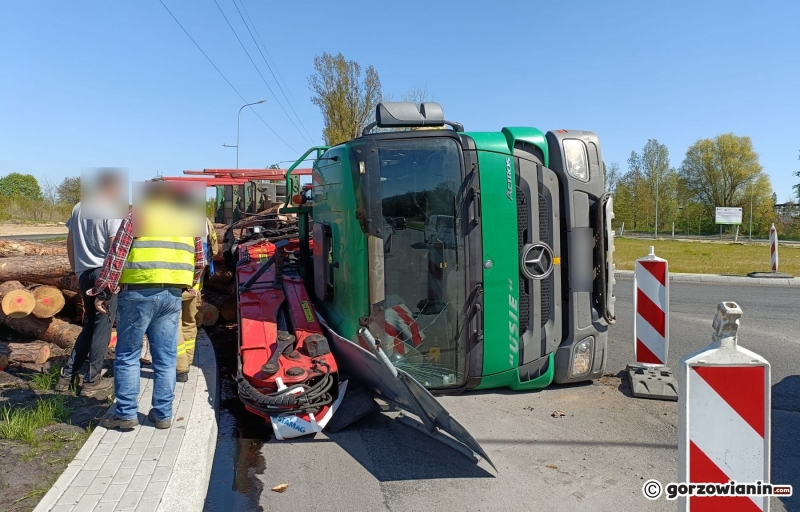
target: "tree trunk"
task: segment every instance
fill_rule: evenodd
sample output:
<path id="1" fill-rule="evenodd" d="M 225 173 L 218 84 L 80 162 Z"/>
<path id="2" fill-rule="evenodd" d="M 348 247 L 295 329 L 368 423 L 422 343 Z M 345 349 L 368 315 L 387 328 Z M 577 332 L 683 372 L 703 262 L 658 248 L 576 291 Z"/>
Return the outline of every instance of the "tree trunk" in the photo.
<path id="1" fill-rule="evenodd" d="M 55 256 L 33 256 L 13 257 L 0 259 L 0 281 L 21 281 L 46 284 L 52 284 L 49 281 L 62 278 L 67 276 L 71 270 L 67 255 L 57 255 Z"/>
<path id="2" fill-rule="evenodd" d="M 205 284 L 201 297 L 205 304 L 215 307 L 218 311 L 218 315 L 217 320 L 221 316 L 225 320 L 229 322 L 235 322 L 237 319 L 237 311 L 235 298 L 214 292 L 215 291 L 205 290 Z M 214 325 L 212 324 L 205 323 L 205 318 L 204 317 L 204 325 Z"/>
<path id="3" fill-rule="evenodd" d="M 62 242 L 58 243 L 44 243 L 19 240 L 0 240 L 0 258 L 23 256 L 42 256 L 63 255 L 67 255 L 67 248 L 66 243 Z"/>
<path id="4" fill-rule="evenodd" d="M 50 318 L 54 316 L 64 308 L 65 302 L 65 298 L 61 291 L 57 287 L 45 285 L 41 285 L 32 289 L 33 297 L 35 298 L 36 304 L 32 312 L 32 314 L 38 318 Z"/>
<path id="5" fill-rule="evenodd" d="M 4 283 L 0 284 L 0 297 L 2 300 L 0 307 L 3 313 L 11 318 L 23 318 L 29 315 L 35 309 L 35 299 L 32 293 L 26 289 L 22 284 L 17 281 L 9 281 Z"/>
<path id="6" fill-rule="evenodd" d="M 24 343 L 4 343 L 0 342 L 0 353 L 5 354 L 10 362 L 19 363 L 26 363 L 43 364 L 48 361 L 51 355 L 50 347 L 48 343 L 41 341 L 33 341 Z"/>
<path id="7" fill-rule="evenodd" d="M 74 344 L 82 329 L 78 326 L 65 322 L 55 318 L 45 319 L 41 319 L 31 316 L 16 319 L 10 318 L 5 314 L 0 311 L 0 322 L 23 334 L 54 344 L 63 349 L 70 349 Z"/>
<path id="8" fill-rule="evenodd" d="M 72 278 L 68 275 L 61 276 L 63 277 L 42 278 L 37 282 L 29 280 L 23 279 L 22 283 L 28 286 L 43 285 L 53 286 L 62 290 L 69 290 L 74 292 L 78 292 L 80 291 L 78 287 L 73 285 Z"/>
<path id="9" fill-rule="evenodd" d="M 218 263 L 220 264 L 215 263 L 215 274 L 207 277 L 203 282 L 204 287 L 209 284 L 223 286 L 228 285 L 233 282 L 234 278 L 233 273 L 225 266 L 224 262 Z"/>
<path id="10" fill-rule="evenodd" d="M 236 295 L 236 290 L 235 283 L 226 284 L 224 285 L 216 283 L 212 283 L 204 282 L 203 287 L 202 293 L 206 293 L 208 291 L 212 291 L 218 294 L 230 297 Z"/>
<path id="11" fill-rule="evenodd" d="M 80 293 L 70 290 L 62 290 L 61 292 L 65 300 L 65 307 L 62 311 L 70 317 L 74 323 L 82 323 L 84 314 L 84 305 L 82 296 Z"/>

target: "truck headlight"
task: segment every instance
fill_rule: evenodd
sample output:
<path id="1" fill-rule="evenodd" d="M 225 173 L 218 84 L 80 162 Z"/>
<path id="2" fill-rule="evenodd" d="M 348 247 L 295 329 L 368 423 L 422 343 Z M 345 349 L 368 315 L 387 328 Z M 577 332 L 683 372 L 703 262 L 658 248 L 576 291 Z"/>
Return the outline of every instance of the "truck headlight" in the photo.
<path id="1" fill-rule="evenodd" d="M 591 367 L 593 343 L 593 337 L 588 337 L 577 344 L 573 350 L 573 358 L 570 373 L 570 378 L 580 377 L 589 373 Z"/>
<path id="2" fill-rule="evenodd" d="M 586 151 L 585 145 L 582 141 L 575 139 L 565 139 L 563 144 L 566 160 L 566 167 L 569 174 L 575 178 L 584 181 L 589 181 L 589 175 Z"/>

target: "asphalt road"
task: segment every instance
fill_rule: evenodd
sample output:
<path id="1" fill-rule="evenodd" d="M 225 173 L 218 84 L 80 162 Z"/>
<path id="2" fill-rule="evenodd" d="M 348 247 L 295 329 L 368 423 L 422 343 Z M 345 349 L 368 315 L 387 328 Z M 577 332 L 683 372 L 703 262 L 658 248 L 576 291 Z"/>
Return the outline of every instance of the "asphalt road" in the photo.
<path id="1" fill-rule="evenodd" d="M 677 480 L 677 403 L 629 398 L 626 383 L 617 376 L 633 358 L 632 327 L 632 280 L 620 279 L 617 286 L 617 323 L 610 331 L 610 357 L 606 370 L 610 375 L 598 382 L 569 386 L 556 386 L 536 392 L 515 393 L 504 390 L 468 393 L 439 400 L 473 434 L 497 466 L 497 473 L 484 460 L 476 464 L 444 445 L 394 420 L 393 413 L 376 414 L 341 432 L 293 442 L 268 442 L 248 458 L 252 478 L 258 479 L 264 490 L 258 500 L 262 510 L 312 509 L 317 510 L 465 511 L 482 510 L 675 510 L 675 504 L 662 499 L 651 502 L 643 498 L 640 486 L 651 477 L 665 483 Z M 671 344 L 668 363 L 676 370 L 679 358 L 711 342 L 711 323 L 718 301 L 734 300 L 744 309 L 739 342 L 772 362 L 773 412 L 772 482 L 791 484 L 800 492 L 800 331 L 800 289 L 759 286 L 722 286 L 707 284 L 673 283 L 671 290 Z M 772 501 L 772 510 L 800 510 L 800 496 Z M 281 495 L 268 490 L 282 482 L 290 485 Z M 565 417 L 552 417 L 555 410 L 565 412 Z M 420 233 L 409 229 L 409 236 Z"/>

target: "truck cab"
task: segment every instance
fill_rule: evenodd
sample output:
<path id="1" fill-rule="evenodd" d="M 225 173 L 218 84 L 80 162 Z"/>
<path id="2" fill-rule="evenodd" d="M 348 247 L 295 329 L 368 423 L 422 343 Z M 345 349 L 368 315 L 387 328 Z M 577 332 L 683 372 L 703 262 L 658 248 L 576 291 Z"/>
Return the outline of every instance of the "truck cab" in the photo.
<path id="1" fill-rule="evenodd" d="M 358 344 L 357 330 L 366 326 L 380 342 L 393 363 L 430 389 L 445 394 L 478 388 L 509 387 L 517 390 L 600 378 L 606 365 L 608 326 L 614 322 L 613 205 L 605 194 L 600 142 L 593 132 L 574 130 L 541 131 L 532 127 L 508 127 L 496 132 L 469 132 L 458 123 L 446 121 L 439 104 L 381 103 L 376 110 L 376 126 L 385 129 L 372 134 L 372 124 L 357 138 L 325 150 L 314 163 L 312 205 L 314 295 L 319 311 L 336 332 Z M 406 229 L 395 230 L 386 219 L 403 218 Z"/>

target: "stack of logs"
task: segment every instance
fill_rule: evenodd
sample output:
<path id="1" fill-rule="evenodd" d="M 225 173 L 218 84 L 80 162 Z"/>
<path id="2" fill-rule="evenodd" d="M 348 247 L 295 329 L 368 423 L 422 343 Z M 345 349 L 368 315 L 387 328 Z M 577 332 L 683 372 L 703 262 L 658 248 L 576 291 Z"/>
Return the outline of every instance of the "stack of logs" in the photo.
<path id="1" fill-rule="evenodd" d="M 10 363 L 21 363 L 44 364 L 52 355 L 69 353 L 81 331 L 84 308 L 82 297 L 69 274 L 70 270 L 65 242 L 34 242 L 15 240 L 0 240 L 0 322 L 31 339 L 31 341 L 0 342 L 0 371 Z M 207 277 L 203 292 L 197 320 L 206 326 L 212 326 L 220 319 L 235 323 L 237 315 L 233 281 L 233 275 L 222 260 L 215 259 L 216 275 Z"/>

